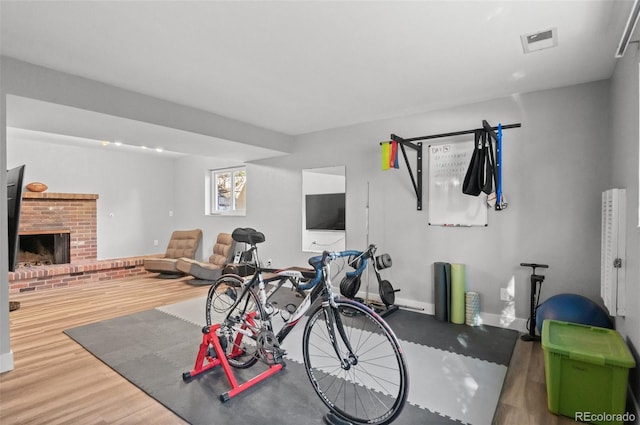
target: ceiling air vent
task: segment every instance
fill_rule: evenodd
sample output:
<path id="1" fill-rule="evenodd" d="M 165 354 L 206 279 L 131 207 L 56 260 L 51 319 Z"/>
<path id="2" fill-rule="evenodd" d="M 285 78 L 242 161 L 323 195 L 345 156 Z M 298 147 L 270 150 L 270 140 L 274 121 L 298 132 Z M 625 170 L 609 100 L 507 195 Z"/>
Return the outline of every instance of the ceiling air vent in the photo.
<path id="1" fill-rule="evenodd" d="M 520 36 L 523 48 L 525 54 L 532 52 L 550 48 L 557 46 L 557 28 L 552 28 L 550 29 L 528 34 L 524 34 Z"/>

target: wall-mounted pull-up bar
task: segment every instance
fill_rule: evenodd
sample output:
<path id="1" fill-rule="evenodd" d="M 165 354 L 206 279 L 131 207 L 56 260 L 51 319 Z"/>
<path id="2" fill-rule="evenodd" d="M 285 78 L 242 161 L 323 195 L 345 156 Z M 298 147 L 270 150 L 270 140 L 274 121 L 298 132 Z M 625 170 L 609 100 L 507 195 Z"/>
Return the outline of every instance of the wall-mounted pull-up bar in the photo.
<path id="1" fill-rule="evenodd" d="M 400 146 L 417 198 L 417 210 L 422 211 L 422 142 L 412 143 L 417 141 L 441 138 L 450 137 L 468 134 L 473 134 L 478 131 L 486 131 L 493 139 L 498 140 L 497 134 L 494 132 L 498 130 L 498 127 L 492 127 L 486 120 L 482 120 L 483 128 L 446 133 L 410 138 L 403 138 L 391 133 L 391 140 L 396 141 Z M 417 152 L 416 171 L 416 177 L 414 175 L 405 150 L 407 147 L 413 149 Z M 520 123 L 515 124 L 501 125 L 502 130 L 521 127 Z"/>
<path id="2" fill-rule="evenodd" d="M 422 143 L 412 143 L 412 141 L 406 140 L 394 134 L 391 134 L 391 139 L 399 144 L 408 171 L 417 197 L 417 210 L 422 210 Z M 408 159 L 405 147 L 407 147 L 415 150 L 417 154 L 417 163 L 416 168 L 417 176 L 414 176 L 410 163 Z"/>

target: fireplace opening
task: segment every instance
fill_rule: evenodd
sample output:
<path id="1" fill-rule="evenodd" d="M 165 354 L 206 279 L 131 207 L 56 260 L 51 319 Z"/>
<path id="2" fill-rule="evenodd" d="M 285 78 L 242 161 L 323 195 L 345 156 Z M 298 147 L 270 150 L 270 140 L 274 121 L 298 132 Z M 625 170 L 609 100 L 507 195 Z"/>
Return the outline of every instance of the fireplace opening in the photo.
<path id="1" fill-rule="evenodd" d="M 19 246 L 17 267 L 26 267 L 55 264 L 64 264 L 69 263 L 70 255 L 70 233 L 45 233 L 37 234 L 19 235 Z"/>

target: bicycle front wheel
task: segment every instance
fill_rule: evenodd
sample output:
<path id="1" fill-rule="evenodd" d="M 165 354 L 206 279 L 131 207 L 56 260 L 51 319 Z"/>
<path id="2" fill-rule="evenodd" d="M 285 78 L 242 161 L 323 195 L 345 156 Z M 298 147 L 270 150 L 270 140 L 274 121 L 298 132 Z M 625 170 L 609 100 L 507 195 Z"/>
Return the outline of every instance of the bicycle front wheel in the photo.
<path id="1" fill-rule="evenodd" d="M 408 379 L 406 362 L 396 337 L 384 320 L 365 306 L 352 300 L 341 299 L 336 301 L 337 308 L 319 306 L 312 312 L 304 330 L 303 341 L 304 364 L 309 378 L 316 392 L 331 411 L 343 420 L 356 424 L 387 424 L 393 421 L 400 413 L 406 401 L 408 393 Z M 335 340 L 338 347 L 338 356 L 331 340 Z M 353 355 L 348 351 L 346 340 L 351 347 Z M 345 332 L 340 332 L 340 326 Z"/>
<path id="2" fill-rule="evenodd" d="M 242 280 L 234 275 L 220 277 L 210 288 L 207 296 L 206 321 L 208 327 L 216 323 L 220 323 L 219 335 L 220 341 L 230 365 L 236 368 L 247 368 L 253 366 L 258 359 L 258 336 L 262 328 L 262 321 L 265 315 L 257 296 L 252 288 L 243 292 Z"/>

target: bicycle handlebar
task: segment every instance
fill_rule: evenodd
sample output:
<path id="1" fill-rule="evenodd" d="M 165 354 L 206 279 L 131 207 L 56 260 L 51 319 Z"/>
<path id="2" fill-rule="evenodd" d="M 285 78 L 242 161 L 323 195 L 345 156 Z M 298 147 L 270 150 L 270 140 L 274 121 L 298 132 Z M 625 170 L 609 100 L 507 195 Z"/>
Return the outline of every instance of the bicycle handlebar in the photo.
<path id="1" fill-rule="evenodd" d="M 323 266 L 338 258 L 352 256 L 360 257 L 361 261 L 360 264 L 356 270 L 346 273 L 348 277 L 359 275 L 366 268 L 368 256 L 362 251 L 350 250 L 338 251 L 334 252 L 324 251 L 322 255 L 312 257 L 308 260 L 310 265 L 314 267 L 316 274 L 314 278 L 309 282 L 298 287 L 301 290 L 307 290 L 316 286 L 322 280 L 322 270 Z"/>

